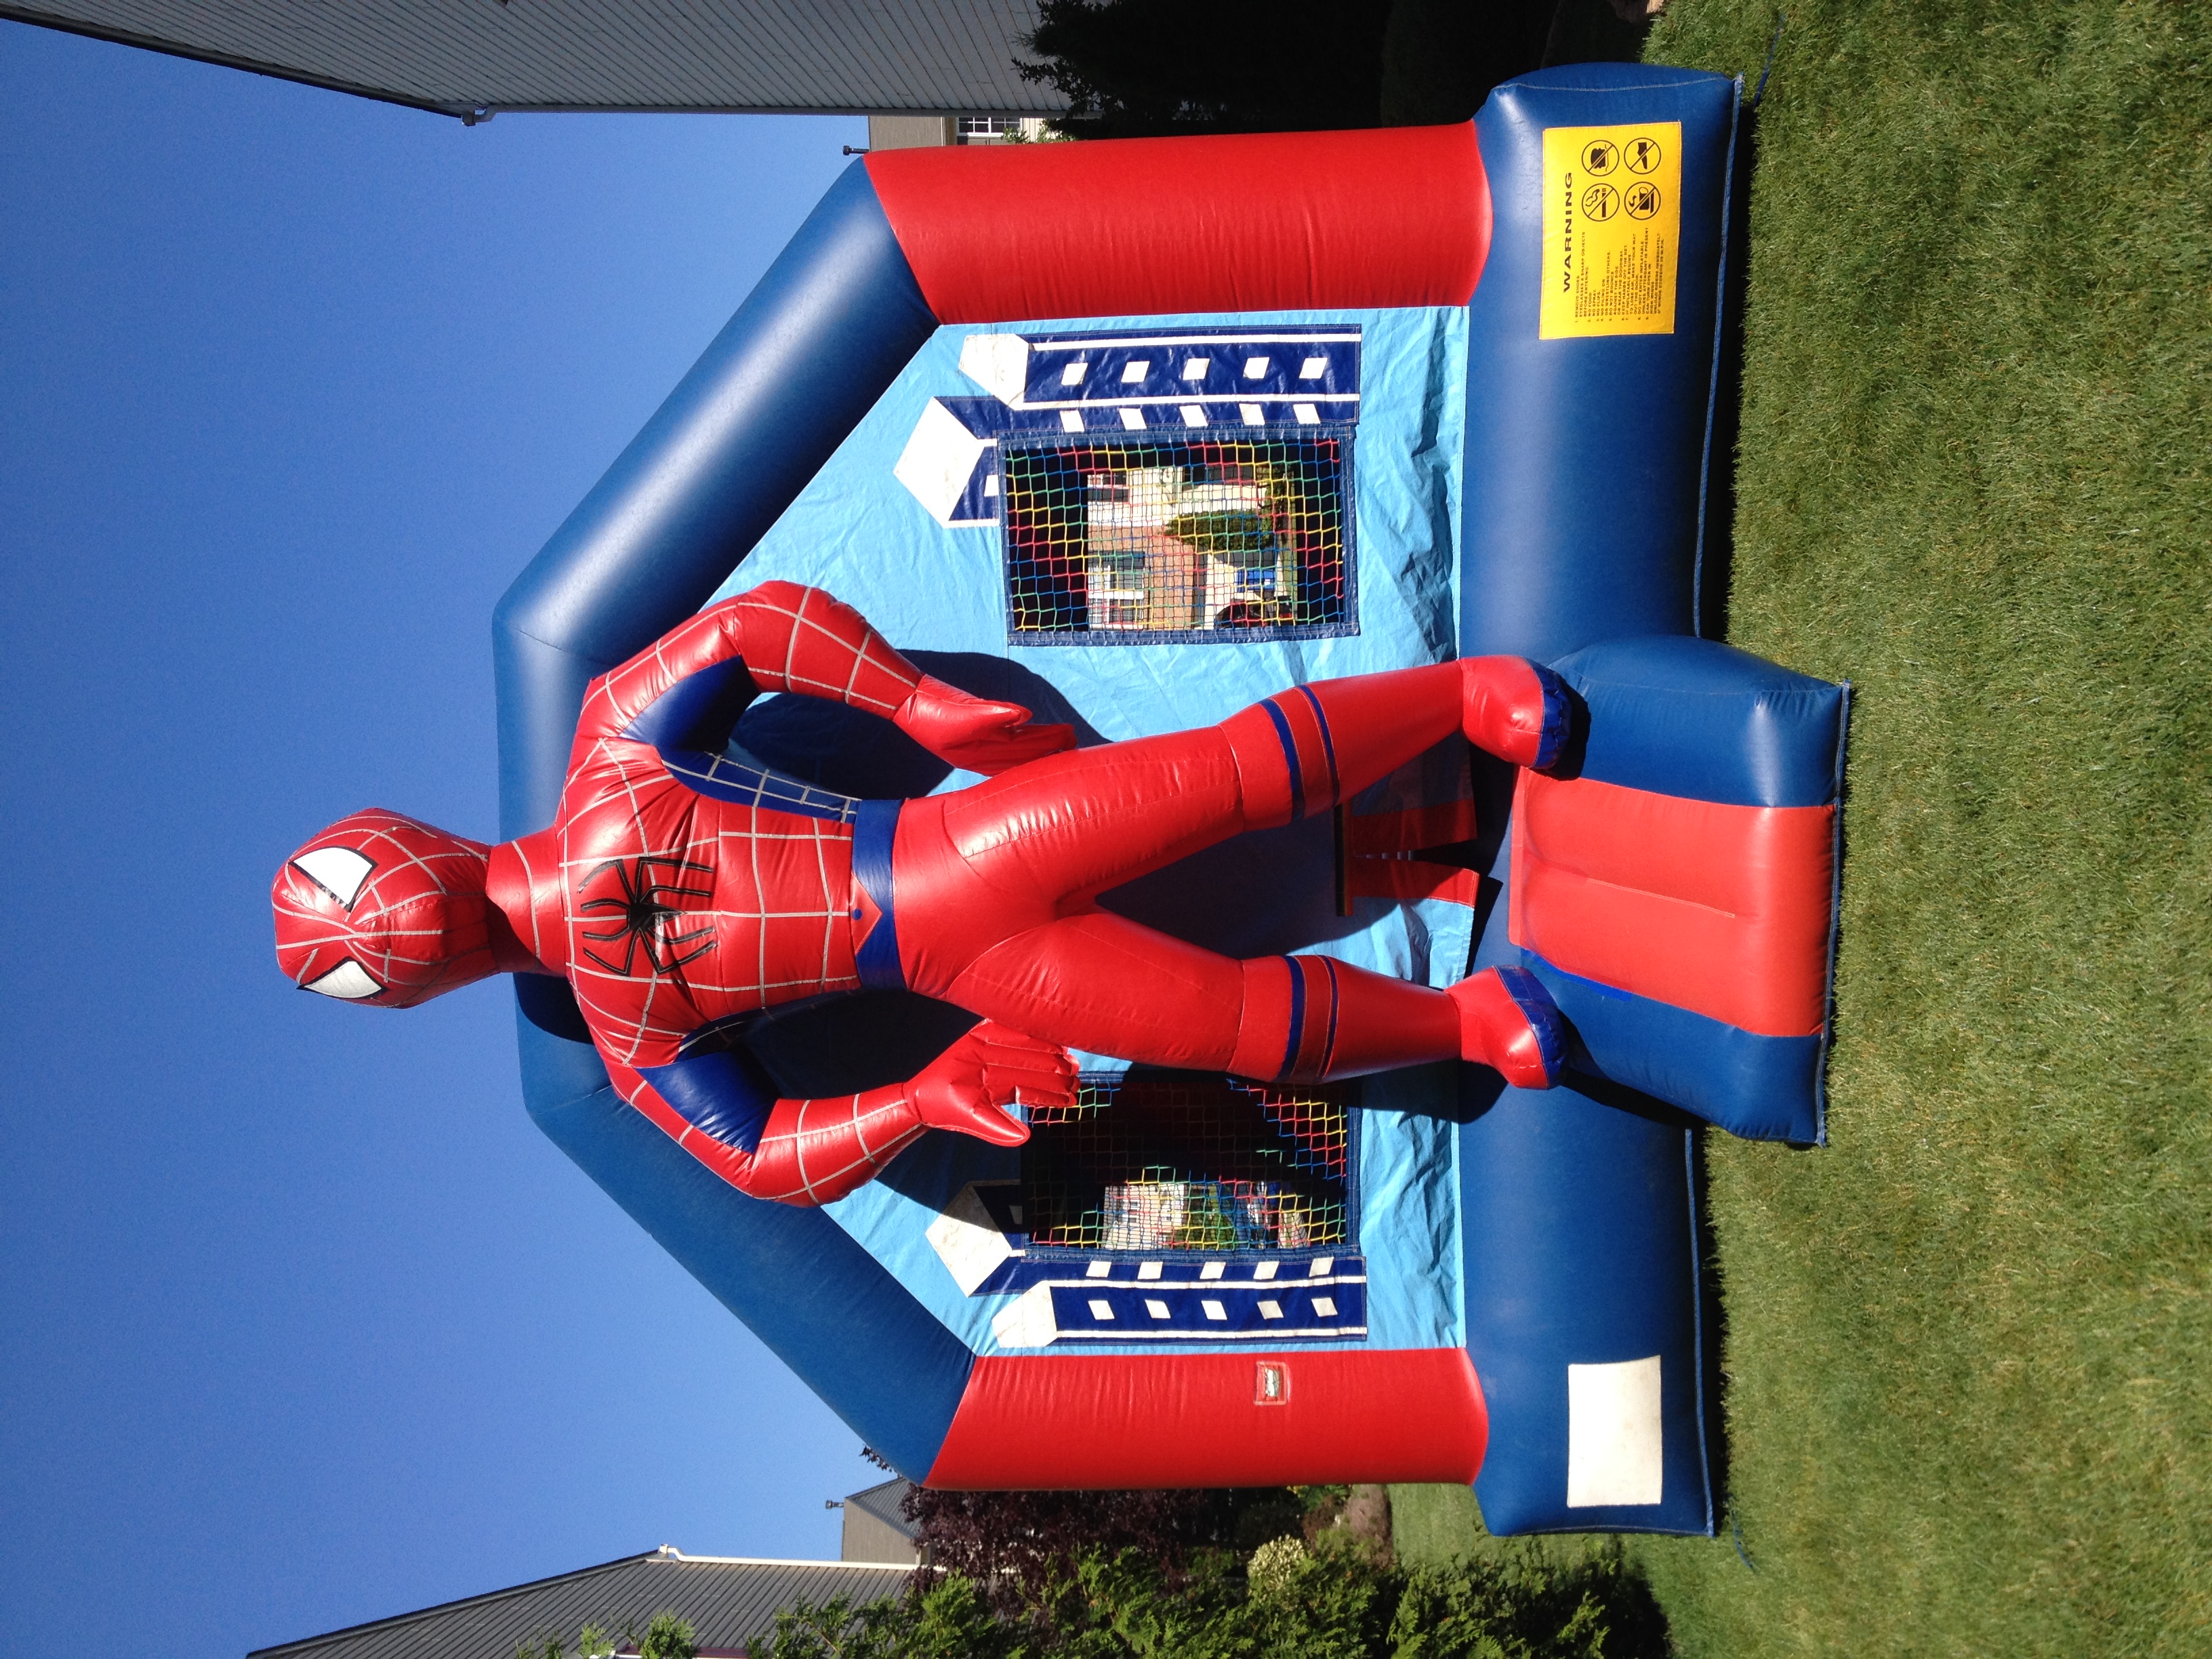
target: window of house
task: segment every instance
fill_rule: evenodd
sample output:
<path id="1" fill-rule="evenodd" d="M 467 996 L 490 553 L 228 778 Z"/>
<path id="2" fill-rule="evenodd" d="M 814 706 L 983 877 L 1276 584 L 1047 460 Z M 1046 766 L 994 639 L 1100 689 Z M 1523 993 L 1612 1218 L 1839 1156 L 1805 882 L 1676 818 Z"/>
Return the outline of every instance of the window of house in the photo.
<path id="1" fill-rule="evenodd" d="M 1000 116 L 974 116 L 957 118 L 954 143 L 960 144 L 997 143 L 1013 142 L 1038 142 L 1045 137 L 1046 122 L 1043 118 Z"/>

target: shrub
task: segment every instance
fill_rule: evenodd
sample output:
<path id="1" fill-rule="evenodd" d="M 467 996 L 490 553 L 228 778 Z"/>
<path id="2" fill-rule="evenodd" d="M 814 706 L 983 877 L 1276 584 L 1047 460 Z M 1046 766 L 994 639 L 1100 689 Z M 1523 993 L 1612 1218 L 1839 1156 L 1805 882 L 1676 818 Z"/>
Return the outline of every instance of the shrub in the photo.
<path id="1" fill-rule="evenodd" d="M 1654 1601 L 1617 1549 L 1563 1565 L 1534 1545 L 1510 1547 L 1497 1557 L 1407 1571 L 1388 1564 L 1370 1545 L 1334 1530 L 1310 1548 L 1295 1537 L 1269 1540 L 1245 1560 L 1229 1549 L 1200 1548 L 1172 1572 L 1136 1549 L 1078 1555 L 1071 1579 L 1047 1601 L 1000 1607 L 969 1577 L 940 1573 L 905 1599 L 856 1608 L 843 1600 L 779 1614 L 774 1630 L 748 1644 L 756 1659 L 1664 1659 L 1667 1633 Z"/>

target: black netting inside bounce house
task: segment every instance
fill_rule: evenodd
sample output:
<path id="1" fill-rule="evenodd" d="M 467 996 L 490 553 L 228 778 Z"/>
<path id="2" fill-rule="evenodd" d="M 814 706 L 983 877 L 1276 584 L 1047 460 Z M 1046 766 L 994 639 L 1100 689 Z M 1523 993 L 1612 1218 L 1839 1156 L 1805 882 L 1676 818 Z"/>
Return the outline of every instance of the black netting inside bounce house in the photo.
<path id="1" fill-rule="evenodd" d="M 1278 637 L 1350 630 L 1350 435 L 1346 432 L 1124 442 L 1002 443 L 1000 462 L 1010 634 L 1018 641 L 1050 634 L 1066 643 L 1115 643 L 1261 632 Z"/>
<path id="2" fill-rule="evenodd" d="M 1340 1087 L 1267 1088 L 1217 1076 L 1143 1073 L 1116 1078 L 1086 1077 L 1075 1104 L 1031 1112 L 1031 1138 L 1024 1149 L 1019 1210 L 1032 1246 L 1091 1250 L 1273 1250 L 1346 1244 L 1351 1241 L 1349 1091 Z"/>

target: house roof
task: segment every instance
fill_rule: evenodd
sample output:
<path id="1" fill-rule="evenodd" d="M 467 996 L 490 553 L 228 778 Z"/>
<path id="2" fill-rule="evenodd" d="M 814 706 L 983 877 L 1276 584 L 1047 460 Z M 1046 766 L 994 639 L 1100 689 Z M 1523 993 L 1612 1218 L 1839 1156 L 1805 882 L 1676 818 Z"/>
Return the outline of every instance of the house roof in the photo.
<path id="1" fill-rule="evenodd" d="M 301 6 L 294 0 L 0 0 L 2 16 L 471 118 L 497 110 L 750 111 L 757 112 L 1043 114 L 1065 103 L 1050 88 L 1023 81 L 1013 66 L 1022 37 L 1036 27 L 1036 0 L 351 0 L 345 5 Z"/>
<path id="2" fill-rule="evenodd" d="M 905 1518 L 901 1506 L 913 1486 L 903 1479 L 896 1478 L 850 1495 L 842 1501 L 847 1506 L 857 1509 L 909 1540 L 918 1533 L 918 1523 Z"/>
<path id="3" fill-rule="evenodd" d="M 671 1611 L 692 1624 L 702 1651 L 740 1652 L 746 1639 L 769 1628 L 776 1612 L 803 1600 L 819 1604 L 841 1595 L 861 1604 L 902 1593 L 911 1569 L 876 1564 L 696 1557 L 665 1546 L 655 1551 L 255 1651 L 247 1659 L 514 1659 L 518 1644 L 557 1635 L 573 1650 L 580 1626 L 592 1622 L 618 1638 L 627 1627 L 641 1631 L 654 1613 Z"/>

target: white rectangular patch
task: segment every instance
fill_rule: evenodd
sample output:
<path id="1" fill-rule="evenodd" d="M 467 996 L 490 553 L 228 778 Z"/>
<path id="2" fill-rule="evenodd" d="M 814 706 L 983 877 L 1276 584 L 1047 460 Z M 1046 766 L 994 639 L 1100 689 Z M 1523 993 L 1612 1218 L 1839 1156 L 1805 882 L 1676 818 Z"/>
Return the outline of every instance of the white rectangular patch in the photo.
<path id="1" fill-rule="evenodd" d="M 1028 1349 L 1049 1346 L 1058 1336 L 1049 1285 L 1039 1284 L 1031 1288 L 994 1316 L 991 1324 L 994 1336 L 1003 1348 Z"/>
<path id="2" fill-rule="evenodd" d="M 1081 385 L 1087 374 L 1088 362 L 1079 360 L 1065 365 L 1061 375 L 1060 383 L 1063 386 L 1071 387 Z"/>
<path id="3" fill-rule="evenodd" d="M 1125 362 L 1121 378 L 1123 384 L 1135 384 L 1144 381 L 1149 374 L 1150 363 L 1148 360 L 1139 360 Z"/>
<path id="4" fill-rule="evenodd" d="M 940 524 L 949 526 L 980 459 L 994 441 L 976 437 L 937 398 L 927 403 L 892 473 Z M 310 868 L 308 873 L 322 880 L 320 872 Z"/>
<path id="5" fill-rule="evenodd" d="M 1146 422 L 1142 411 L 1137 408 L 1123 406 L 1118 411 L 1121 423 L 1125 429 L 1143 430 L 1146 427 Z"/>
<path id="6" fill-rule="evenodd" d="M 1075 410 L 1062 410 L 1060 413 L 1060 424 L 1065 432 L 1076 433 L 1085 430 L 1083 419 L 1079 411 Z"/>
<path id="7" fill-rule="evenodd" d="M 1569 1451 L 1566 1504 L 1570 1507 L 1657 1504 L 1662 1501 L 1663 1478 L 1661 1356 L 1613 1364 L 1568 1365 Z"/>
<path id="8" fill-rule="evenodd" d="M 1012 1253 L 1012 1248 L 970 1183 L 964 1187 L 927 1231 L 926 1237 L 964 1295 L 971 1295 Z"/>
<path id="9" fill-rule="evenodd" d="M 1030 349 L 1028 342 L 1018 335 L 980 333 L 967 336 L 961 348 L 960 366 L 963 374 L 981 385 L 995 397 L 1006 403 L 1018 407 L 1024 401 Z"/>

